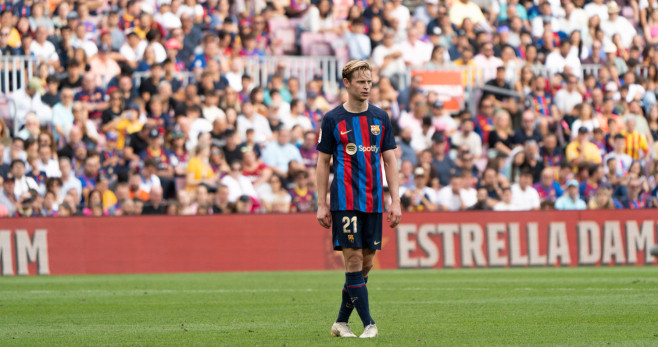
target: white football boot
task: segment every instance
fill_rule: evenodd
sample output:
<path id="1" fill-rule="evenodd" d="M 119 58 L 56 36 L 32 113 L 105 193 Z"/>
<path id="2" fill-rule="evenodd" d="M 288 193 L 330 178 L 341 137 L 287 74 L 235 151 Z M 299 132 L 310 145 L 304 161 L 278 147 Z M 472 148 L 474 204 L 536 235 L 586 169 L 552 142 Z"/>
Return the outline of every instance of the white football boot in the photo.
<path id="1" fill-rule="evenodd" d="M 356 336 L 351 330 L 347 322 L 336 322 L 332 325 L 331 330 L 331 336 L 345 338 L 357 337 Z"/>
<path id="2" fill-rule="evenodd" d="M 370 324 L 365 327 L 364 331 L 360 336 L 360 338 L 373 338 L 378 336 L 378 329 L 376 325 L 374 324 Z"/>

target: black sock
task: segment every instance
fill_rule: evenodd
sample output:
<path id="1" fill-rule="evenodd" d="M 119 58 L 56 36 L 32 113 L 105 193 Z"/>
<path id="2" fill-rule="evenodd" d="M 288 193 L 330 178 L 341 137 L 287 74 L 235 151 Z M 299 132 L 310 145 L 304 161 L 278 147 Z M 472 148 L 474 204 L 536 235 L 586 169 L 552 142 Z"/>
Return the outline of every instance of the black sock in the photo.
<path id="1" fill-rule="evenodd" d="M 357 272 L 352 272 L 346 273 L 346 285 L 352 304 L 356 309 L 363 323 L 364 327 L 371 324 L 375 324 L 374 320 L 371 318 L 369 309 L 368 296 L 365 280 L 361 271 Z"/>
<path id="2" fill-rule="evenodd" d="M 339 310 L 339 314 L 336 322 L 348 322 L 351 314 L 354 308 L 354 306 L 351 301 L 347 288 L 347 284 L 345 282 L 342 292 L 342 299 L 341 306 Z M 367 285 L 368 277 L 365 277 L 364 280 Z"/>

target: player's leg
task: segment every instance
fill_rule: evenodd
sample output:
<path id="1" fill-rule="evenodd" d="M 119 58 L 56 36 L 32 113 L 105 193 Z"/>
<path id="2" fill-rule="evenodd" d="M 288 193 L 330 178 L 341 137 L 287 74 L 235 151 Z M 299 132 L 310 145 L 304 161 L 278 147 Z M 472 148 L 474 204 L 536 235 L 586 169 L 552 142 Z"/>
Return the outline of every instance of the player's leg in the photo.
<path id="1" fill-rule="evenodd" d="M 382 214 L 376 213 L 365 213 L 359 218 L 363 218 L 362 233 L 363 231 L 362 240 L 364 247 L 362 251 L 363 258 L 362 273 L 364 277 L 364 283 L 367 283 L 368 275 L 374 264 L 374 258 L 377 249 L 381 249 L 382 233 Z M 364 331 L 360 337 L 363 338 L 370 338 L 378 336 L 378 329 L 371 317 L 371 323 L 366 325 L 364 321 Z M 367 286 L 364 286 L 364 290 L 367 296 Z"/>
<path id="2" fill-rule="evenodd" d="M 368 294 L 363 274 L 364 256 L 364 252 L 361 248 L 365 245 L 368 235 L 367 230 L 367 215 L 356 211 L 352 234 L 355 240 L 355 244 L 358 248 L 343 248 L 343 253 L 346 269 L 346 278 L 347 288 L 350 298 L 360 317 L 363 323 L 364 327 L 375 323 L 370 314 L 368 300 Z"/>
<path id="3" fill-rule="evenodd" d="M 354 308 L 354 306 L 351 301 L 347 287 L 346 282 L 343 287 L 342 296 L 342 301 L 338 317 L 336 321 L 339 322 L 348 322 L 351 314 Z M 374 260 L 374 256 L 376 251 L 367 248 L 363 250 L 363 261 L 362 270 L 364 281 L 367 286 L 368 280 L 368 272 L 372 269 Z"/>
<path id="4" fill-rule="evenodd" d="M 354 308 L 347 289 L 347 284 L 345 281 L 341 292 L 342 296 L 342 300 L 338 316 L 331 329 L 331 335 L 338 337 L 357 337 L 352 333 L 348 324 L 349 318 Z M 354 238 L 347 237 L 352 234 L 344 232 L 350 230 L 341 223 L 343 216 L 351 220 L 352 215 L 349 213 L 339 211 L 335 212 L 332 212 L 332 219 L 334 222 L 332 224 L 332 242 L 335 250 L 339 250 L 350 249 L 342 246 L 349 247 L 354 243 Z"/>

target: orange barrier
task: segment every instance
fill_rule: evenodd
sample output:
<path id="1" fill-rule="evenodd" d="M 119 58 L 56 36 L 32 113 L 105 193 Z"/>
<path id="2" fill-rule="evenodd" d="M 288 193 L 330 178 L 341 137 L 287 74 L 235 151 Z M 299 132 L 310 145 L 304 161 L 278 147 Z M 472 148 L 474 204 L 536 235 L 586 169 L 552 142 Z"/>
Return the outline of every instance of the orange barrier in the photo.
<path id="1" fill-rule="evenodd" d="M 3 275 L 141 273 L 301 270 L 342 269 L 342 256 L 331 250 L 330 232 L 318 226 L 313 214 L 173 217 L 166 216 L 3 219 L 0 228 L 0 270 Z M 394 231 L 385 226 L 382 243 L 382 251 L 377 254 L 375 267 L 384 269 L 407 268 L 546 266 L 636 265 L 656 264 L 656 259 L 648 254 L 648 250 L 656 241 L 657 213 L 653 210 L 616 210 L 614 211 L 410 213 L 404 215 L 402 224 Z"/>

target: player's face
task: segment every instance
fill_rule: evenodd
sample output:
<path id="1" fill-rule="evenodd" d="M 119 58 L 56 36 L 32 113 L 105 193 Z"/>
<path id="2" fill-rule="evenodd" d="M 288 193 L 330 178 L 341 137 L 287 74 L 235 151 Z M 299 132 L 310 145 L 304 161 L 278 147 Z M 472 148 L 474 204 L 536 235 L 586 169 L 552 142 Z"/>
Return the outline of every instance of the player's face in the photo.
<path id="1" fill-rule="evenodd" d="M 360 70 L 353 73 L 351 81 L 347 79 L 344 79 L 344 82 L 349 95 L 350 99 L 356 100 L 362 102 L 367 101 L 369 97 L 372 84 L 372 79 L 371 72 L 367 70 Z"/>

